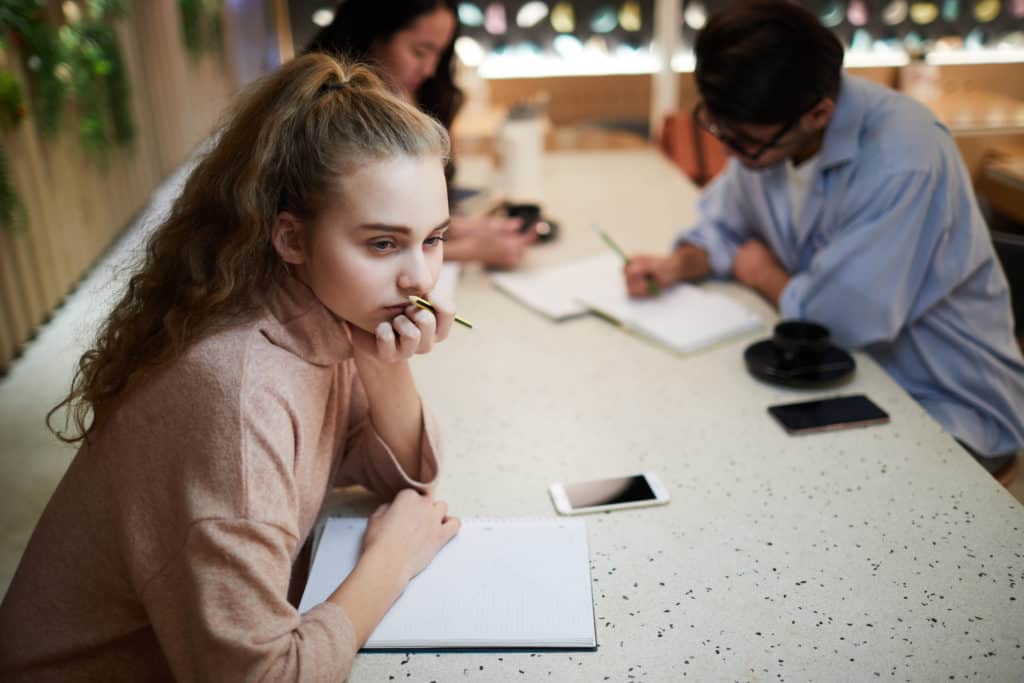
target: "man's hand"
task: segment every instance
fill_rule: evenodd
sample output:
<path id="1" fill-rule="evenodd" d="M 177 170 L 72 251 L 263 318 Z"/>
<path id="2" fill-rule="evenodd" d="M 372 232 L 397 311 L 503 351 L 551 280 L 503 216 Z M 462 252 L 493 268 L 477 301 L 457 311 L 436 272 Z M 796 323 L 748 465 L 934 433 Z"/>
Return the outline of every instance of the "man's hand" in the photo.
<path id="1" fill-rule="evenodd" d="M 676 266 L 672 255 L 663 256 L 659 255 L 639 254 L 630 257 L 623 270 L 629 295 L 633 297 L 641 297 L 654 296 L 659 289 L 666 288 L 672 284 L 678 279 Z"/>
<path id="2" fill-rule="evenodd" d="M 734 258 L 733 266 L 734 276 L 738 281 L 756 290 L 772 303 L 777 306 L 782 293 L 790 277 L 772 251 L 762 242 L 758 240 L 750 240 L 738 248 Z"/>
<path id="3" fill-rule="evenodd" d="M 521 233 L 522 219 L 499 216 L 468 217 L 464 216 L 452 216 L 451 224 L 448 233 L 449 240 L 445 247 L 445 259 L 453 261 L 478 261 L 488 267 L 502 269 L 511 269 L 519 266 L 526 254 L 527 247 L 538 239 L 533 229 Z"/>
<path id="4" fill-rule="evenodd" d="M 623 270 L 629 296 L 638 297 L 652 296 L 657 289 L 652 292 L 652 283 L 659 289 L 663 290 L 680 281 L 697 281 L 711 274 L 708 253 L 692 244 L 684 244 L 668 255 L 635 254 L 630 256 Z"/>

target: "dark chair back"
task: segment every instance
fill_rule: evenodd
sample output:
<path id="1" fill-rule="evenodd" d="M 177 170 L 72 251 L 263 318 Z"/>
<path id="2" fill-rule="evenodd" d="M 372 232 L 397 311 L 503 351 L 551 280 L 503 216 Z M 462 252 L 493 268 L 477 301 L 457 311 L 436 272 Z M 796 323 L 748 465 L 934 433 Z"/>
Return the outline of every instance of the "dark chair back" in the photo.
<path id="1" fill-rule="evenodd" d="M 1001 231 L 991 230 L 991 235 L 996 252 L 1001 262 L 1009 283 L 1012 306 L 1015 322 L 1015 333 L 1019 340 L 1024 336 L 1024 235 L 1015 234 Z"/>

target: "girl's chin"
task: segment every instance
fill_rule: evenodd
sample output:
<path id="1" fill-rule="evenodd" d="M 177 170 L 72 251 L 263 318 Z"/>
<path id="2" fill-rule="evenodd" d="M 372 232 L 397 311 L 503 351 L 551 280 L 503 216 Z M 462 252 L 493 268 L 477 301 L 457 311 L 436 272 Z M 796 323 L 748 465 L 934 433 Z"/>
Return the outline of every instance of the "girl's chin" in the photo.
<path id="1" fill-rule="evenodd" d="M 370 334 L 375 336 L 377 328 L 381 322 L 385 322 L 389 319 L 383 318 L 379 320 L 375 320 L 349 321 L 349 324 Z"/>
<path id="2" fill-rule="evenodd" d="M 396 314 L 385 313 L 367 319 L 355 321 L 348 321 L 353 325 L 371 334 L 375 335 L 378 327 L 381 323 L 390 323 L 402 313 Z"/>
<path id="3" fill-rule="evenodd" d="M 368 333 L 372 335 L 376 334 L 376 328 L 383 320 L 376 320 L 366 317 L 352 317 L 342 316 L 332 310 L 331 312 L 334 318 L 339 324 L 344 324 L 353 330 L 357 329 Z"/>

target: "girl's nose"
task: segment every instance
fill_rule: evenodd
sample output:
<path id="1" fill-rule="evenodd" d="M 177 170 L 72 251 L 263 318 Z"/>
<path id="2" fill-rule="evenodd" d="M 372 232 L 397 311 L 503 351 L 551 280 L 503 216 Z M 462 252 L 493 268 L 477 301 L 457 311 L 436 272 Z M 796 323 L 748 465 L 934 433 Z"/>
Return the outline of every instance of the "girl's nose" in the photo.
<path id="1" fill-rule="evenodd" d="M 423 296 L 429 292 L 433 284 L 429 267 L 422 253 L 417 252 L 410 255 L 403 266 L 398 278 L 398 287 L 403 294 L 413 294 Z"/>

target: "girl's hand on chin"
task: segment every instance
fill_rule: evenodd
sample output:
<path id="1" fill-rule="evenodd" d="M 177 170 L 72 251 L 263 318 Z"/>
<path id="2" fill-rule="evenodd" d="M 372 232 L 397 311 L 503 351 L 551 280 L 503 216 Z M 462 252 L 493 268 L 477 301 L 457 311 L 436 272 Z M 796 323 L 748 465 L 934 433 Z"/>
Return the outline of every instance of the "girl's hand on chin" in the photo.
<path id="1" fill-rule="evenodd" d="M 443 302 L 432 301 L 435 311 L 431 312 L 410 304 L 402 314 L 389 321 L 381 322 L 372 334 L 346 322 L 356 353 L 370 357 L 385 363 L 392 363 L 411 358 L 415 354 L 429 353 L 435 344 L 446 339 L 450 331 L 454 316 L 454 307 Z"/>

